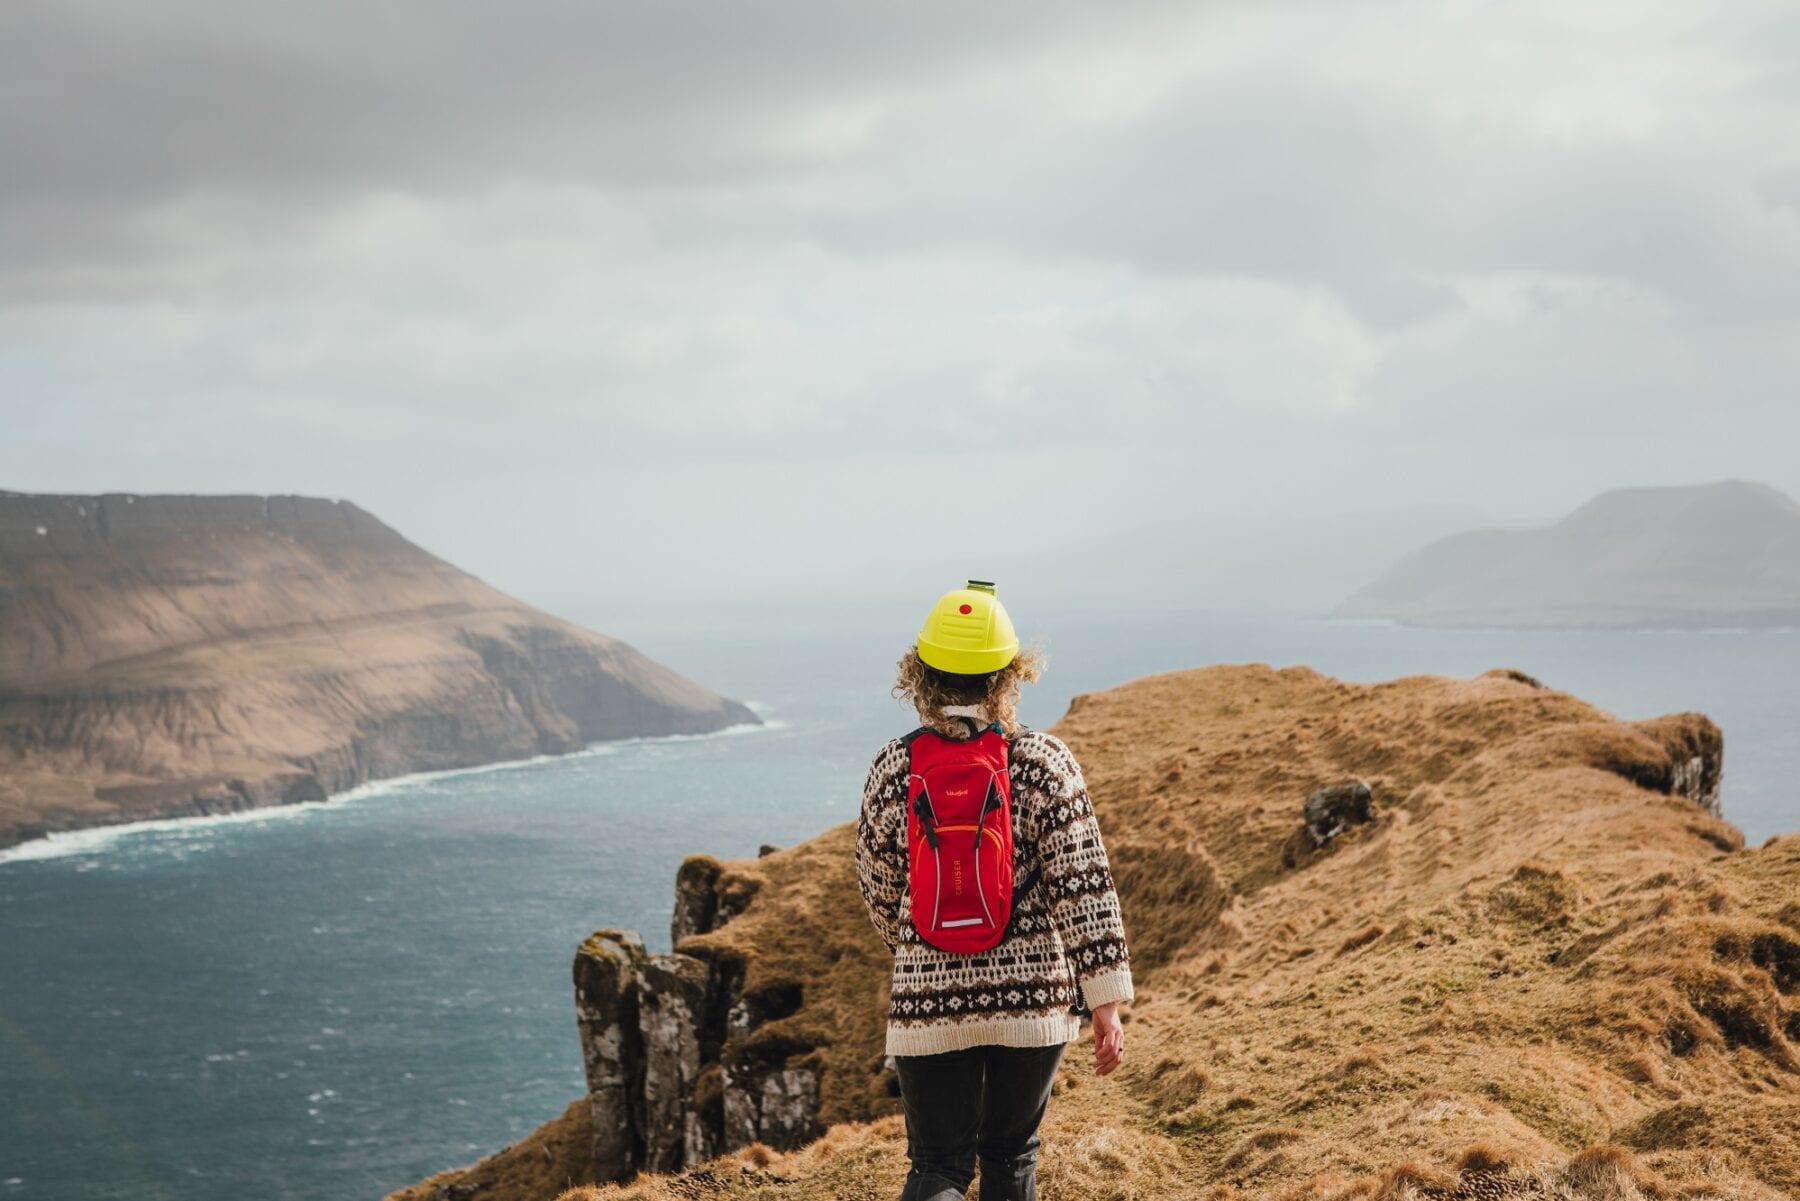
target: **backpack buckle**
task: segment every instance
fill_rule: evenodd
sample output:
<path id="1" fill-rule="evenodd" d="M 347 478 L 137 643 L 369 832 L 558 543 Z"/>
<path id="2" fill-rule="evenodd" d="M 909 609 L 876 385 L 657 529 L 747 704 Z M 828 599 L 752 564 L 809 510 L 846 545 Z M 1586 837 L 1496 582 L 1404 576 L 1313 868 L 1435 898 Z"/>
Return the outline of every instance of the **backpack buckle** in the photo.
<path id="1" fill-rule="evenodd" d="M 913 809 L 919 818 L 923 832 L 928 843 L 933 850 L 938 849 L 938 840 L 933 820 L 931 816 L 927 794 L 922 790 L 914 800 Z"/>

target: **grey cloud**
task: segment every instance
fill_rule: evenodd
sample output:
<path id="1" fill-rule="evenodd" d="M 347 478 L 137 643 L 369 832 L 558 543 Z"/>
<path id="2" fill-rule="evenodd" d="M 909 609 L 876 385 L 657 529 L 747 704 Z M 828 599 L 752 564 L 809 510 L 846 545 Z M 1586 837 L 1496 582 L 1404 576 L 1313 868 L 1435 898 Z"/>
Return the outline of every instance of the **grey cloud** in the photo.
<path id="1" fill-rule="evenodd" d="M 1792 307 L 1799 299 L 1800 239 L 1754 226 L 1751 191 L 1770 151 L 1753 144 L 1719 148 L 1691 141 L 1731 113 L 1690 117 L 1676 95 L 1655 98 L 1670 109 L 1669 129 L 1660 137 L 1558 140 L 1443 120 L 1426 97 L 1314 78 L 1304 62 L 1256 60 L 1193 79 L 1140 119 L 1045 135 L 1028 128 L 1011 137 L 999 117 L 984 126 L 978 114 L 944 144 L 956 116 L 942 111 L 874 138 L 837 169 L 849 176 L 840 187 L 787 188 L 674 198 L 664 228 L 677 238 L 801 236 L 848 253 L 899 255 L 946 247 L 971 251 L 1008 246 L 1029 257 L 1076 256 L 1128 263 L 1143 271 L 1271 278 L 1328 286 L 1374 326 L 1400 325 L 1457 307 L 1450 276 L 1500 271 L 1609 276 L 1706 304 Z M 1782 194 L 1771 177 L 1761 184 L 1765 196 Z"/>
<path id="2" fill-rule="evenodd" d="M 796 237 L 847 254 L 1006 251 L 1127 263 L 1143 271 L 1271 278 L 1326 286 L 1373 327 L 1404 325 L 1456 307 L 1448 276 L 1498 270 L 1613 275 L 1708 303 L 1792 306 L 1796 240 L 1750 227 L 1732 195 L 1769 176 L 1751 131 L 1713 147 L 1718 119 L 1753 116 L 1733 92 L 1697 92 L 1715 113 L 1687 114 L 1678 79 L 1618 85 L 1663 113 L 1661 134 L 1561 139 L 1444 114 L 1433 99 L 1373 68 L 1318 72 L 1335 36 L 1361 40 L 1360 55 L 1404 54 L 1422 38 L 1418 14 L 1395 5 L 1261 11 L 1268 36 L 1181 73 L 1139 113 L 1084 121 L 1059 114 L 1055 70 L 1089 44 L 1148 54 L 1128 30 L 1163 27 L 1172 57 L 1230 38 L 1236 11 L 1055 5 L 910 6 L 903 21 L 862 6 L 789 1 L 770 5 L 316 5 L 283 20 L 243 6 L 22 5 L 8 9 L 0 49 L 0 103 L 23 118 L 0 126 L 0 156 L 18 168 L 5 194 L 0 253 L 35 294 L 52 289 L 54 268 L 171 253 L 144 215 L 187 195 L 244 195 L 262 210 L 314 213 L 348 197 L 386 189 L 455 196 L 512 178 L 624 191 L 672 242 Z M 1646 53 L 1696 52 L 1685 36 L 1733 44 L 1741 27 L 1719 19 L 1693 32 L 1646 25 Z M 840 146 L 796 132 L 862 105 L 873 115 Z"/>
<path id="3" fill-rule="evenodd" d="M 311 207 L 372 188 L 458 193 L 511 177 L 623 187 L 698 186 L 791 171 L 810 157 L 805 147 L 770 134 L 783 119 L 803 120 L 820 106 L 928 81 L 988 56 L 1015 53 L 1080 21 L 1103 24 L 1105 15 L 1073 4 L 909 5 L 903 19 L 866 6 L 780 0 L 756 5 L 525 2 L 500 6 L 471 3 L 314 4 L 287 9 L 228 4 L 26 3 L 0 9 L 0 158 L 9 164 L 4 216 L 22 226 L 0 246 L 14 260 L 46 254 L 46 235 L 61 237 L 65 254 L 139 210 L 197 191 L 247 195 L 273 206 Z"/>
<path id="4" fill-rule="evenodd" d="M 25 488 L 298 491 L 350 496 L 471 568 L 545 596 L 586 588 L 585 569 L 544 550 L 606 534 L 619 574 L 654 569 L 781 589 L 823 544 L 858 579 L 904 571 L 886 536 L 942 513 L 955 550 L 981 548 L 971 508 L 1000 505 L 1026 556 L 1064 533 L 1097 539 L 1142 522 L 1458 502 L 1538 517 L 1655 472 L 1751 476 L 1791 487 L 1800 206 L 1800 100 L 1787 69 L 1800 35 L 1785 0 L 1693 12 L 1688 5 L 1078 4 L 764 5 L 69 3 L 0 5 L 0 421 L 0 483 Z"/>

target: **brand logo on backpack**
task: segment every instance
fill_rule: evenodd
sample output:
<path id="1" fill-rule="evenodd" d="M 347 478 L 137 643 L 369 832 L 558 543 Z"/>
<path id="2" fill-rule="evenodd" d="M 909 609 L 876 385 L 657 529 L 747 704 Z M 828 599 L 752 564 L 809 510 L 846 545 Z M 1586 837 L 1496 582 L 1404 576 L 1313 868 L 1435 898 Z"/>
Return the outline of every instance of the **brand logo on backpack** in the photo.
<path id="1" fill-rule="evenodd" d="M 1013 907 L 1014 850 L 1007 742 L 996 723 L 968 740 L 951 739 L 923 727 L 907 736 L 909 759 L 907 839 L 912 920 L 923 941 L 937 949 L 964 954 L 991 949 L 1005 938 Z"/>

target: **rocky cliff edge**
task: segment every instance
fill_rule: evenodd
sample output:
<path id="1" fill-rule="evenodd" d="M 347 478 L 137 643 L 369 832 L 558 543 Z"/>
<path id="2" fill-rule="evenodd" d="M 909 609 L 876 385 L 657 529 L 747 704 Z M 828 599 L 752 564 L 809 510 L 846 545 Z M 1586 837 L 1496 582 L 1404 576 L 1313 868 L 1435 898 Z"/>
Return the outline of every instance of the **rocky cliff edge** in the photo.
<path id="1" fill-rule="evenodd" d="M 1097 1079 L 1087 1036 L 1066 1056 L 1043 1132 L 1041 1195 L 1070 1199 L 1193 1197 L 1334 1200 L 1423 1198 L 1781 1198 L 1800 1191 L 1800 835 L 1782 835 L 1753 850 L 1718 812 L 1724 735 L 1700 713 L 1624 721 L 1510 668 L 1464 680 L 1423 674 L 1366 685 L 1256 662 L 1169 673 L 1077 699 L 1055 730 L 1082 759 L 1120 888 L 1140 995 L 1127 1010 L 1126 1064 Z M 906 1173 L 904 1122 L 880 1038 L 888 961 L 855 893 L 850 823 L 793 848 L 739 861 L 688 860 L 677 878 L 674 953 L 648 956 L 629 931 L 602 929 L 576 953 L 576 1008 L 591 1088 L 555 1122 L 486 1160 L 394 1194 L 400 1199 L 894 1198 Z"/>

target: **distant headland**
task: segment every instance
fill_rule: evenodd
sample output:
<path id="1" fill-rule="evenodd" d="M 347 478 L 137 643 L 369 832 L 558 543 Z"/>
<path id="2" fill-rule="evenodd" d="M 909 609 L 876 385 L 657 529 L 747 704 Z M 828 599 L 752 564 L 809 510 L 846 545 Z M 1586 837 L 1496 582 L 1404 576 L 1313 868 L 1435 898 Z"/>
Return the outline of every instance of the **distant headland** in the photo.
<path id="1" fill-rule="evenodd" d="M 571 751 L 600 740 L 712 731 L 758 720 L 748 708 L 687 679 L 623 643 L 536 610 L 425 551 L 353 503 L 300 496 L 40 495 L 0 491 L 0 848 L 61 830 L 155 818 L 219 813 L 324 798 L 372 779 Z"/>
<path id="2" fill-rule="evenodd" d="M 1625 488 L 1603 492 L 1549 527 L 1520 530 L 1485 529 L 1460 532 L 1421 546 L 1339 604 L 1329 617 L 1390 618 L 1406 625 L 1572 628 L 1743 628 L 1800 625 L 1800 503 L 1765 483 L 1729 480 L 1705 485 Z"/>

